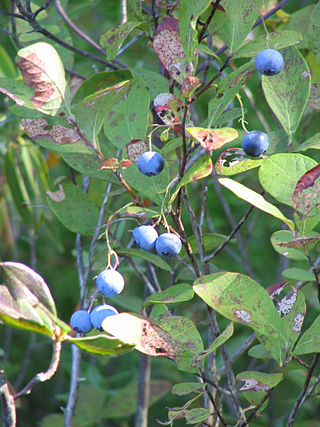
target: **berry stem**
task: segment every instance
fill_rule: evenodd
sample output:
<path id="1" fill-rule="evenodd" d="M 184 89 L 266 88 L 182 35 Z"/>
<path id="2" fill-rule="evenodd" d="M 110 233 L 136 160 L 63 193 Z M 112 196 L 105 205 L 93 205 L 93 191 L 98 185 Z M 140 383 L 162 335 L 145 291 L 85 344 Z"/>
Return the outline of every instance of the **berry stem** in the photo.
<path id="1" fill-rule="evenodd" d="M 258 12 L 261 18 L 261 21 L 263 26 L 266 39 L 266 45 L 268 49 L 269 47 L 269 42 L 270 38 L 269 33 L 266 26 L 263 14 L 261 12 L 257 6 L 252 2 L 254 1 L 249 0 L 248 1 Z"/>
<path id="2" fill-rule="evenodd" d="M 238 94 L 236 94 L 236 96 L 239 102 L 241 110 L 241 116 L 242 116 L 240 120 L 241 120 L 241 123 L 242 127 L 247 134 L 248 132 L 248 130 L 246 128 L 245 123 L 247 123 L 244 118 L 245 113 L 244 112 L 243 104 L 241 98 L 242 97 Z"/>

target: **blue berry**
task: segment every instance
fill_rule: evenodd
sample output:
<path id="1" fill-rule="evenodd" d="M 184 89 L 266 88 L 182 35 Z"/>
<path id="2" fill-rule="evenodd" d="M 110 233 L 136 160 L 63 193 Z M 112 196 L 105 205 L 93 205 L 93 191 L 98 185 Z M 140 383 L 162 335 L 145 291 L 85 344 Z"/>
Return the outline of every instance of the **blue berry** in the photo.
<path id="1" fill-rule="evenodd" d="M 158 234 L 154 227 L 150 225 L 141 225 L 133 229 L 133 238 L 136 244 L 139 248 L 147 251 L 152 249 L 154 246 L 155 242 L 158 237 Z"/>
<path id="2" fill-rule="evenodd" d="M 241 143 L 242 147 L 246 154 L 251 155 L 249 156 L 257 157 L 266 151 L 269 145 L 268 135 L 263 132 L 256 130 L 250 132 L 246 134 Z"/>
<path id="3" fill-rule="evenodd" d="M 105 269 L 97 276 L 96 283 L 98 289 L 103 296 L 109 297 L 117 295 L 121 293 L 124 287 L 124 280 L 122 275 L 117 271 L 113 269 Z"/>
<path id="4" fill-rule="evenodd" d="M 255 61 L 255 65 L 258 72 L 265 75 L 270 76 L 276 75 L 282 70 L 284 63 L 283 57 L 280 52 L 274 49 L 267 49 L 260 51 L 256 57 Z"/>
<path id="5" fill-rule="evenodd" d="M 155 243 L 155 248 L 158 254 L 167 257 L 173 257 L 177 255 L 180 251 L 181 249 L 181 242 L 180 238 L 176 235 L 172 233 L 162 233 L 157 239 Z"/>
<path id="6" fill-rule="evenodd" d="M 93 328 L 93 326 L 90 319 L 90 313 L 88 313 L 88 311 L 82 309 L 73 313 L 71 317 L 70 322 L 72 327 L 76 332 L 85 334 L 86 333 L 90 332 Z"/>
<path id="7" fill-rule="evenodd" d="M 163 170 L 164 166 L 164 160 L 162 156 L 158 153 L 153 151 L 148 151 L 143 153 L 139 156 L 139 158 L 137 164 L 139 171 L 145 175 L 150 176 L 155 176 L 157 175 Z"/>
<path id="8" fill-rule="evenodd" d="M 103 330 L 101 327 L 102 323 L 105 318 L 110 316 L 117 315 L 118 311 L 113 306 L 105 304 L 104 304 L 96 306 L 92 311 L 91 314 L 91 322 L 94 327 L 102 331 Z"/>

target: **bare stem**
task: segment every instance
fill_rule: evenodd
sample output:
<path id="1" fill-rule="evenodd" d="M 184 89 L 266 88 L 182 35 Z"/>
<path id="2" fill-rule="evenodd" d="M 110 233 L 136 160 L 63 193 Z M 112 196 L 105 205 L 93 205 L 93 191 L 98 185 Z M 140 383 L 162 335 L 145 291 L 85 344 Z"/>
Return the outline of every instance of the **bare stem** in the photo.
<path id="1" fill-rule="evenodd" d="M 4 424 L 4 427 L 16 427 L 16 411 L 14 399 L 13 395 L 10 392 L 9 387 L 6 380 L 4 370 L 0 370 L 0 391 L 2 407 L 2 411 Z"/>
<path id="2" fill-rule="evenodd" d="M 320 303 L 320 283 L 319 276 L 317 270 L 317 269 L 312 261 L 310 256 L 308 255 L 307 254 L 307 258 L 310 265 L 312 271 L 315 277 L 316 281 L 316 283 L 318 291 L 318 300 Z"/>
<path id="3" fill-rule="evenodd" d="M 81 358 L 81 350 L 76 346 L 72 344 L 72 366 L 71 373 L 70 388 L 67 405 L 64 411 L 64 427 L 72 427 L 72 422 L 77 400 L 79 383 L 80 372 Z"/>
<path id="4" fill-rule="evenodd" d="M 212 7 L 211 13 L 210 14 L 202 28 L 198 36 L 198 42 L 200 43 L 203 38 L 206 31 L 217 9 L 221 0 L 216 0 Z"/>
<path id="5" fill-rule="evenodd" d="M 136 408 L 135 427 L 148 427 L 148 407 L 150 388 L 150 383 L 151 363 L 150 356 L 141 353 L 139 357 L 139 373 L 137 403 Z"/>
<path id="6" fill-rule="evenodd" d="M 292 408 L 288 418 L 287 427 L 292 427 L 294 423 L 294 420 L 298 410 L 302 405 L 306 399 L 309 385 L 312 378 L 312 375 L 319 359 L 320 355 L 319 353 L 314 356 L 314 358 L 312 364 L 310 368 L 303 387 L 298 396 Z"/>
<path id="7" fill-rule="evenodd" d="M 30 393 L 32 389 L 37 383 L 46 381 L 50 379 L 54 375 L 57 370 L 60 361 L 61 347 L 61 341 L 54 341 L 53 346 L 53 352 L 50 364 L 48 369 L 44 372 L 38 373 L 21 391 L 15 394 L 14 399 L 16 399 L 22 396 Z"/>

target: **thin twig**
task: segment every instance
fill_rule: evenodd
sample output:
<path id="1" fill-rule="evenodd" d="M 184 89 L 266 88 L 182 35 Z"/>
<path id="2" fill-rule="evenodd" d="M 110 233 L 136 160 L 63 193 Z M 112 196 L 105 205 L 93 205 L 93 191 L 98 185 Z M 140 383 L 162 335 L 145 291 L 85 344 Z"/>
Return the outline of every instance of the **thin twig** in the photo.
<path id="1" fill-rule="evenodd" d="M 199 44 L 201 42 L 206 31 L 217 9 L 221 0 L 216 0 L 215 3 L 214 3 L 210 14 L 202 28 L 198 36 L 198 40 Z"/>
<path id="2" fill-rule="evenodd" d="M 148 427 L 148 408 L 150 389 L 151 360 L 150 356 L 141 353 L 139 356 L 139 366 L 138 375 L 139 377 L 138 386 L 137 403 L 136 408 L 135 427 Z"/>
<path id="3" fill-rule="evenodd" d="M 221 252 L 224 248 L 230 241 L 240 228 L 246 221 L 248 217 L 254 208 L 254 207 L 252 204 L 246 213 L 241 219 L 238 224 L 234 228 L 223 243 L 218 246 L 213 253 L 205 257 L 205 261 L 208 261 L 215 257 L 217 254 Z"/>
<path id="4" fill-rule="evenodd" d="M 218 408 L 212 394 L 208 388 L 208 385 L 205 385 L 205 389 L 212 404 L 218 417 L 223 425 L 226 427 L 228 426 L 227 422 L 226 422 Z M 201 370 L 200 369 L 201 377 L 203 380 L 203 382 L 205 382 L 203 378 L 204 376 Z"/>
<path id="5" fill-rule="evenodd" d="M 259 409 L 263 406 L 264 403 L 268 400 L 275 389 L 275 386 L 274 388 L 270 388 L 262 399 L 259 403 L 254 409 L 254 410 L 247 419 L 247 420 L 240 424 L 240 427 L 249 426 L 249 424 L 258 414 Z"/>
<path id="6" fill-rule="evenodd" d="M 6 380 L 4 370 L 0 369 L 0 392 L 2 407 L 2 412 L 4 424 L 4 427 L 16 427 L 16 411 L 14 399 L 13 395 L 10 392 L 9 387 Z"/>
<path id="7" fill-rule="evenodd" d="M 74 344 L 71 346 L 72 350 L 72 364 L 71 373 L 70 388 L 67 405 L 64 411 L 64 427 L 72 427 L 73 417 L 77 401 L 79 382 L 81 361 L 81 350 Z"/>
<path id="8" fill-rule="evenodd" d="M 53 352 L 50 364 L 48 369 L 44 372 L 38 373 L 22 390 L 15 394 L 14 398 L 15 400 L 22 396 L 30 393 L 32 389 L 37 383 L 46 381 L 50 379 L 55 373 L 58 367 L 60 361 L 61 347 L 61 341 L 54 341 L 53 346 Z"/>
<path id="9" fill-rule="evenodd" d="M 320 355 L 319 353 L 314 356 L 314 358 L 312 364 L 310 368 L 303 387 L 298 396 L 291 410 L 288 418 L 287 427 L 292 427 L 294 423 L 294 420 L 298 410 L 302 405 L 306 399 L 309 385 L 312 378 L 312 375 L 319 359 Z"/>

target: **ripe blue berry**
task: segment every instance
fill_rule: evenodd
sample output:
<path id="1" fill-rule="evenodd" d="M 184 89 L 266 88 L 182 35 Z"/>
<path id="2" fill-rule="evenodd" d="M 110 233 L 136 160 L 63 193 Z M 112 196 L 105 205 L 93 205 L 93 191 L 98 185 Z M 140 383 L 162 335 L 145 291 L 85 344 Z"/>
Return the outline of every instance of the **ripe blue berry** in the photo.
<path id="1" fill-rule="evenodd" d="M 260 51 L 256 57 L 255 61 L 255 65 L 258 72 L 265 75 L 270 76 L 276 75 L 282 70 L 284 63 L 283 57 L 280 52 L 274 49 L 265 49 Z"/>
<path id="2" fill-rule="evenodd" d="M 94 327 L 100 330 L 102 330 L 101 326 L 103 321 L 106 317 L 111 316 L 118 314 L 118 311 L 113 306 L 105 304 L 104 304 L 96 306 L 93 310 L 92 310 L 90 318 L 91 318 L 91 322 Z"/>
<path id="3" fill-rule="evenodd" d="M 122 275 L 117 271 L 113 269 L 105 269 L 97 276 L 96 283 L 98 289 L 103 296 L 109 297 L 117 295 L 121 293 L 124 287 L 124 280 Z"/>
<path id="4" fill-rule="evenodd" d="M 251 155 L 249 156 L 257 157 L 266 151 L 269 145 L 268 135 L 263 132 L 256 130 L 250 132 L 246 134 L 241 143 L 242 147 L 246 154 Z"/>
<path id="5" fill-rule="evenodd" d="M 139 248 L 147 251 L 152 249 L 154 246 L 155 242 L 158 237 L 158 234 L 154 227 L 150 225 L 141 225 L 133 229 L 133 238 L 136 244 Z"/>
<path id="6" fill-rule="evenodd" d="M 181 242 L 180 238 L 176 235 L 172 233 L 162 233 L 157 239 L 155 243 L 155 248 L 158 254 L 167 257 L 173 257 L 177 255 L 180 251 L 181 249 Z"/>
<path id="7" fill-rule="evenodd" d="M 93 328 L 93 326 L 90 319 L 90 313 L 89 313 L 85 310 L 81 309 L 73 313 L 71 317 L 70 322 L 72 327 L 76 332 L 85 334 L 86 333 L 90 332 Z"/>
<path id="8" fill-rule="evenodd" d="M 163 170 L 164 166 L 164 160 L 162 156 L 158 153 L 153 151 L 148 151 L 143 153 L 139 156 L 139 158 L 137 164 L 139 171 L 145 175 L 150 176 L 155 176 L 157 175 Z"/>

